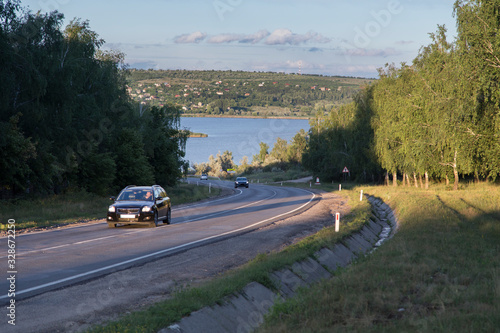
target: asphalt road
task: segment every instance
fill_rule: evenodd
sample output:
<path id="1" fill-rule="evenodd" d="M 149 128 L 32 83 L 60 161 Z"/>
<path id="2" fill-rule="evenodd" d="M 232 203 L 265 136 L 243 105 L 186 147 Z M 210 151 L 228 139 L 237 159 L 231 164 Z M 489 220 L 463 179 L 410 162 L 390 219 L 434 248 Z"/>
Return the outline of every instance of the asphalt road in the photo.
<path id="1" fill-rule="evenodd" d="M 256 229 L 304 209 L 314 200 L 314 194 L 304 190 L 285 187 L 275 187 L 251 184 L 249 188 L 235 189 L 234 194 L 204 203 L 172 208 L 172 223 L 154 228 L 142 226 L 123 226 L 110 229 L 104 221 L 52 230 L 17 235 L 15 240 L 16 252 L 15 273 L 9 273 L 7 236 L 0 239 L 0 266 L 5 277 L 0 280 L 0 304 L 5 305 L 12 299 L 18 300 L 120 270 L 195 247 Z M 210 181 L 214 186 L 233 187 L 233 182 Z M 7 295 L 15 287 L 15 297 Z M 15 275 L 15 283 L 6 279 Z"/>

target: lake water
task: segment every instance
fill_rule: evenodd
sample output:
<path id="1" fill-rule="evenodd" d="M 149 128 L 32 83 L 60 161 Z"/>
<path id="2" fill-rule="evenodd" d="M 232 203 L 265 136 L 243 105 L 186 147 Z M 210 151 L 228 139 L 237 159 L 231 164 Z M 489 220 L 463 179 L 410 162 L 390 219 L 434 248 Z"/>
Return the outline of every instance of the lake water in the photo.
<path id="1" fill-rule="evenodd" d="M 271 150 L 278 137 L 283 139 L 289 142 L 301 129 L 309 131 L 309 121 L 302 119 L 264 119 L 242 118 L 217 118 L 205 117 L 201 118 L 191 117 L 181 117 L 181 128 L 186 128 L 196 133 L 203 133 L 209 136 L 205 138 L 188 138 L 186 146 L 186 154 L 185 159 L 189 161 L 191 166 L 194 163 L 208 162 L 210 155 L 216 156 L 218 152 L 222 153 L 227 150 L 233 153 L 233 160 L 238 166 L 243 156 L 247 156 L 250 164 L 254 155 L 258 154 L 260 148 L 259 143 L 262 142 L 268 144 Z"/>

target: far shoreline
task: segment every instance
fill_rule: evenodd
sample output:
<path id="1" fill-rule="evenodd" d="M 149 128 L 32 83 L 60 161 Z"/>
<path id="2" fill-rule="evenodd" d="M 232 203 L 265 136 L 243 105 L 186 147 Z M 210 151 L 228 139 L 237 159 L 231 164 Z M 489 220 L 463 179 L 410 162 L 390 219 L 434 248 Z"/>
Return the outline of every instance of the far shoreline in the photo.
<path id="1" fill-rule="evenodd" d="M 309 117 L 305 117 L 283 116 L 252 116 L 244 115 L 246 116 L 230 115 L 218 115 L 196 114 L 181 114 L 181 117 L 188 118 L 226 118 L 259 119 L 287 119 L 294 120 L 292 119 L 303 120 L 308 120 L 311 118 Z"/>

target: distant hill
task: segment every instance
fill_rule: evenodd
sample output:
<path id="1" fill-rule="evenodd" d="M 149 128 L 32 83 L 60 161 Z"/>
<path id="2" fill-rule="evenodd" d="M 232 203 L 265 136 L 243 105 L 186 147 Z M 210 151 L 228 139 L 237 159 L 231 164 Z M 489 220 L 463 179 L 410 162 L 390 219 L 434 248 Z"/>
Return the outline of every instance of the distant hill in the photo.
<path id="1" fill-rule="evenodd" d="M 154 105 L 172 104 L 180 107 L 185 115 L 253 116 L 262 117 L 308 117 L 317 110 L 329 110 L 332 106 L 351 102 L 354 95 L 362 86 L 369 84 L 376 79 L 371 79 L 335 76 L 305 75 L 264 72 L 224 71 L 157 70 L 140 70 L 132 69 L 128 78 L 128 92 L 132 99 L 140 103 Z"/>

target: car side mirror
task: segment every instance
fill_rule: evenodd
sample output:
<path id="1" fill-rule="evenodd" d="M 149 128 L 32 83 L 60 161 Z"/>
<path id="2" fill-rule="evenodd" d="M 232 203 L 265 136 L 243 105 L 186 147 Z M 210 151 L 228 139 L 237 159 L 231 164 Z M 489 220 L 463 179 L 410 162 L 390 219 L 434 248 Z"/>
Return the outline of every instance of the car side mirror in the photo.
<path id="1" fill-rule="evenodd" d="M 112 201 L 116 201 L 116 197 L 115 196 L 111 196 L 109 199 Z"/>
<path id="2" fill-rule="evenodd" d="M 156 202 L 157 201 L 163 200 L 163 197 L 159 196 L 156 198 Z"/>

